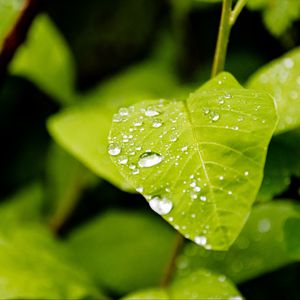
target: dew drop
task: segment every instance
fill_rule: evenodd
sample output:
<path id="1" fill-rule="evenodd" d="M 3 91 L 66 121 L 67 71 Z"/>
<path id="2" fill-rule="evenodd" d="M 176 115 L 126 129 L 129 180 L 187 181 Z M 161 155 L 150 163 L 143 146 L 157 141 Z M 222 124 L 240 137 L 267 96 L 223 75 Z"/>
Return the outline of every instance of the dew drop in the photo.
<path id="1" fill-rule="evenodd" d="M 228 191 L 228 195 L 232 195 L 232 191 Z"/>
<path id="2" fill-rule="evenodd" d="M 203 246 L 206 245 L 207 241 L 207 238 L 204 236 L 196 236 L 194 240 L 196 244 Z"/>
<path id="3" fill-rule="evenodd" d="M 139 172 L 140 172 L 138 168 L 132 170 L 132 174 L 135 175 L 139 174 Z"/>
<path id="4" fill-rule="evenodd" d="M 224 180 L 224 176 L 219 176 L 220 181 L 221 180 Z"/>
<path id="5" fill-rule="evenodd" d="M 201 196 L 200 199 L 202 201 L 206 201 L 207 197 L 206 199 L 206 196 Z"/>
<path id="6" fill-rule="evenodd" d="M 143 124 L 142 120 L 138 119 L 136 120 L 135 120 L 133 124 L 135 127 L 139 127 L 143 125 Z"/>
<path id="7" fill-rule="evenodd" d="M 122 121 L 122 117 L 118 114 L 114 114 L 113 117 L 112 121 L 115 123 L 118 123 Z"/>
<path id="8" fill-rule="evenodd" d="M 180 149 L 184 152 L 188 150 L 188 146 L 184 146 Z"/>
<path id="9" fill-rule="evenodd" d="M 113 143 L 109 144 L 108 148 L 108 152 L 111 156 L 115 156 L 120 154 L 121 152 L 121 147 L 116 143 Z"/>
<path id="10" fill-rule="evenodd" d="M 144 189 L 142 188 L 144 187 L 140 186 L 136 188 L 136 190 L 138 193 L 142 193 Z"/>
<path id="11" fill-rule="evenodd" d="M 200 192 L 201 191 L 201 187 L 197 186 L 195 186 L 194 189 L 195 192 Z"/>
<path id="12" fill-rule="evenodd" d="M 119 111 L 119 115 L 122 116 L 128 116 L 129 114 L 128 109 L 126 108 L 120 108 Z"/>
<path id="13" fill-rule="evenodd" d="M 227 93 L 223 96 L 227 99 L 233 98 L 231 97 L 233 96 L 229 93 Z"/>
<path id="14" fill-rule="evenodd" d="M 205 108 L 204 107 L 203 112 L 205 115 L 209 114 L 210 110 L 209 108 Z"/>
<path id="15" fill-rule="evenodd" d="M 248 176 L 249 174 L 248 170 L 247 172 L 246 170 L 244 173 L 245 176 Z"/>
<path id="16" fill-rule="evenodd" d="M 118 162 L 119 164 L 124 165 L 128 163 L 128 158 L 125 156 L 121 156 L 120 158 L 119 156 Z"/>
<path id="17" fill-rule="evenodd" d="M 145 113 L 144 111 L 145 116 L 151 117 L 156 116 L 160 114 L 161 113 L 157 111 L 153 106 L 149 106 L 145 111 Z"/>
<path id="18" fill-rule="evenodd" d="M 283 62 L 284 66 L 289 69 L 293 68 L 294 64 L 294 61 L 290 58 L 285 58 Z"/>
<path id="19" fill-rule="evenodd" d="M 154 196 L 149 202 L 149 204 L 152 210 L 161 215 L 165 215 L 169 213 L 172 209 L 173 207 L 173 203 L 165 197 L 161 198 L 158 196 Z"/>
<path id="20" fill-rule="evenodd" d="M 141 167 L 146 168 L 154 166 L 158 164 L 163 160 L 163 156 L 157 153 L 153 152 L 146 152 L 142 154 L 139 159 L 138 164 Z"/>
<path id="21" fill-rule="evenodd" d="M 171 142 L 173 142 L 177 141 L 178 137 L 177 138 L 177 134 L 171 134 L 170 139 Z"/>
<path id="22" fill-rule="evenodd" d="M 162 120 L 158 119 L 154 119 L 152 123 L 152 127 L 157 128 L 161 127 L 163 123 Z"/>
<path id="23" fill-rule="evenodd" d="M 270 230 L 271 226 L 271 224 L 269 220 L 267 219 L 261 219 L 258 223 L 258 231 L 262 233 L 268 232 Z"/>

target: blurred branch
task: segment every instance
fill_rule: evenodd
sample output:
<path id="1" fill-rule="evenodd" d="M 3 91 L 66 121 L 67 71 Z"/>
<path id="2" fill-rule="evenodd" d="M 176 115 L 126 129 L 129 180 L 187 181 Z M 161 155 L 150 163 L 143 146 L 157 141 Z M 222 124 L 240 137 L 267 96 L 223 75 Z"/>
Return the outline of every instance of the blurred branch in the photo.
<path id="1" fill-rule="evenodd" d="M 232 27 L 235 23 L 239 15 L 246 4 L 247 4 L 248 0 L 238 0 L 231 13 L 230 19 L 230 23 Z"/>
<path id="2" fill-rule="evenodd" d="M 7 73 L 7 69 L 9 64 L 13 58 L 14 55 L 19 46 L 25 41 L 28 31 L 32 23 L 40 8 L 40 4 L 45 1 L 39 0 L 25 0 L 23 8 L 15 24 L 11 30 L 7 35 L 4 41 L 3 46 L 0 52 L 0 84 L 2 84 Z"/>

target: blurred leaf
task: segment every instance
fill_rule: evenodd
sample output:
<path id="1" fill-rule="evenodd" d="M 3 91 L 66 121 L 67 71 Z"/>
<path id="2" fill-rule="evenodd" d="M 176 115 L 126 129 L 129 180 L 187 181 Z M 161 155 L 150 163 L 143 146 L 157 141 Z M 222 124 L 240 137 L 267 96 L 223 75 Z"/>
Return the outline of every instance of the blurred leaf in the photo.
<path id="1" fill-rule="evenodd" d="M 242 298 L 239 293 L 235 287 L 225 276 L 221 275 L 215 274 L 210 271 L 203 269 L 204 270 L 199 270 L 190 274 L 185 278 L 179 280 L 175 280 L 168 288 L 155 288 L 137 292 L 127 296 L 123 299 L 170 299 L 170 300 L 175 299 L 232 299 L 241 300 Z"/>
<path id="2" fill-rule="evenodd" d="M 123 107 L 114 118 L 110 136 L 109 152 L 113 161 L 123 175 L 149 202 L 151 208 L 167 220 L 184 235 L 208 249 L 222 250 L 227 249 L 234 241 L 245 223 L 261 183 L 267 147 L 276 124 L 277 118 L 273 100 L 267 93 L 243 89 L 229 73 L 222 73 L 205 84 L 188 98 L 186 102 L 159 100 L 139 103 L 128 109 Z"/>
<path id="3" fill-rule="evenodd" d="M 118 293 L 127 293 L 131 291 L 149 286 L 158 284 L 170 257 L 175 239 L 175 234 L 164 222 L 150 215 L 142 213 L 130 211 L 110 211 L 96 219 L 74 231 L 71 235 L 69 241 L 71 249 L 75 256 L 76 261 L 84 267 L 94 278 L 98 284 Z"/>
<path id="4" fill-rule="evenodd" d="M 52 144 L 49 153 L 48 152 L 46 182 L 47 199 L 46 208 L 48 217 L 50 217 L 50 226 L 55 229 L 59 228 L 64 220 L 65 220 L 72 211 L 80 198 L 81 195 L 84 190 L 96 182 L 96 177 L 91 173 L 80 163 L 56 144 Z"/>
<path id="5" fill-rule="evenodd" d="M 107 152 L 108 143 L 107 139 L 110 128 L 113 115 L 122 106 L 132 104 L 143 99 L 163 96 L 168 95 L 172 96 L 186 92 L 182 90 L 178 91 L 177 81 L 169 67 L 163 62 L 159 60 L 151 60 L 133 67 L 109 80 L 81 98 L 84 103 L 65 110 L 49 119 L 48 126 L 50 133 L 58 143 L 98 175 L 124 190 L 133 190 L 119 173 L 117 169 L 112 163 Z"/>
<path id="6" fill-rule="evenodd" d="M 25 1 L 23 0 L 1 0 L 0 3 L 0 17 L 1 15 L 0 22 L 0 50 L 2 47 L 2 45 L 6 36 L 6 34 L 10 31 L 18 16 L 20 12 Z"/>
<path id="7" fill-rule="evenodd" d="M 248 87 L 259 90 L 263 90 L 271 94 L 275 99 L 278 107 L 279 121 L 275 134 L 281 133 L 295 128 L 300 126 L 300 48 L 296 48 L 283 56 L 271 62 L 260 69 L 251 76 L 248 82 Z"/>
<path id="8" fill-rule="evenodd" d="M 248 8 L 254 10 L 262 10 L 264 22 L 267 28 L 273 35 L 278 36 L 282 35 L 285 31 L 291 27 L 292 23 L 300 18 L 300 2 L 297 0 L 248 0 Z"/>
<path id="9" fill-rule="evenodd" d="M 288 218 L 284 225 L 284 237 L 288 253 L 289 253 L 292 258 L 297 260 L 298 262 L 300 259 L 300 234 L 299 236 L 300 228 L 300 216 L 298 216 L 298 218 Z"/>
<path id="10" fill-rule="evenodd" d="M 286 221 L 292 217 L 300 217 L 300 206 L 287 200 L 281 200 L 258 205 L 254 207 L 244 228 L 239 236 L 228 252 L 222 252 L 208 251 L 193 244 L 188 244 L 184 250 L 184 252 L 178 261 L 178 272 L 177 277 L 185 276 L 195 269 L 202 268 L 206 268 L 214 270 L 224 274 L 237 283 L 241 283 L 281 267 L 294 261 L 289 255 L 286 250 L 283 241 L 284 237 L 283 226 Z"/>
<path id="11" fill-rule="evenodd" d="M 105 297 L 98 292 L 86 275 L 69 263 L 60 244 L 51 237 L 48 232 L 37 227 L 26 229 L 16 229 L 7 234 L 0 231 L 0 299 L 82 299 L 88 297 L 93 297 L 97 299 L 105 299 Z"/>
<path id="12" fill-rule="evenodd" d="M 300 130 L 293 130 L 272 138 L 268 151 L 264 172 L 264 177 L 262 185 L 257 197 L 259 201 L 268 201 L 279 195 L 287 189 L 291 182 L 291 176 L 296 176 L 300 177 Z"/>
<path id="13" fill-rule="evenodd" d="M 28 223 L 33 223 L 41 220 L 42 212 L 42 208 L 44 193 L 41 184 L 35 183 L 20 190 L 16 194 L 1 202 L 0 207 L 0 226 L 9 230 L 15 225 L 20 225 Z"/>
<path id="14" fill-rule="evenodd" d="M 69 49 L 67 44 L 60 32 L 56 28 L 49 18 L 45 15 L 39 15 L 34 21 L 29 31 L 26 43 L 23 44 L 18 50 L 10 66 L 10 70 L 12 74 L 17 75 L 24 76 L 38 85 L 40 89 L 47 93 L 60 103 L 63 104 L 70 104 L 74 99 L 73 91 L 74 87 L 75 67 L 72 54 Z"/>

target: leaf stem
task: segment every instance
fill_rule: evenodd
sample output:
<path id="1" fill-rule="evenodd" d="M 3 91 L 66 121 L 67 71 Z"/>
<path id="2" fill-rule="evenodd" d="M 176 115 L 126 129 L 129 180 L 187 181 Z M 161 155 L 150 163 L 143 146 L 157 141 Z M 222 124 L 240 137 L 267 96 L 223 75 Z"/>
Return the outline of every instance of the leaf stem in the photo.
<path id="1" fill-rule="evenodd" d="M 18 18 L 15 24 L 11 30 L 7 35 L 4 41 L 3 46 L 0 52 L 0 83 L 2 83 L 7 73 L 7 68 L 19 46 L 25 41 L 27 33 L 35 17 L 39 11 L 41 4 L 45 1 L 35 0 L 26 0 Z"/>
<path id="2" fill-rule="evenodd" d="M 234 8 L 231 13 L 230 18 L 230 24 L 232 27 L 235 23 L 242 10 L 246 4 L 247 4 L 248 0 L 238 0 L 234 7 Z"/>
<path id="3" fill-rule="evenodd" d="M 161 279 L 160 284 L 163 287 L 167 287 L 170 282 L 172 278 L 176 265 L 176 260 L 184 244 L 184 238 L 178 231 L 176 237 L 174 244 L 170 260 L 167 266 Z"/>
<path id="4" fill-rule="evenodd" d="M 218 35 L 217 42 L 214 59 L 212 68 L 212 72 L 211 77 L 215 77 L 218 73 L 224 70 L 226 56 L 229 39 L 231 29 L 231 25 L 230 20 L 231 16 L 232 0 L 223 0 L 221 18 Z"/>

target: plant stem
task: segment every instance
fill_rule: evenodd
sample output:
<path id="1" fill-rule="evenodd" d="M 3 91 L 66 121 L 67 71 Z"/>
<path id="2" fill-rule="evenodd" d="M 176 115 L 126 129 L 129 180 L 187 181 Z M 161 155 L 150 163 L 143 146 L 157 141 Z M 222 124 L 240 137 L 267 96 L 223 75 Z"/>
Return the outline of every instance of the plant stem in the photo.
<path id="1" fill-rule="evenodd" d="M 15 24 L 12 29 L 7 35 L 4 41 L 3 46 L 0 53 L 0 82 L 2 84 L 7 72 L 7 68 L 19 46 L 23 43 L 26 38 L 27 33 L 32 23 L 40 8 L 41 3 L 45 1 L 37 0 L 26 0 L 22 10 Z"/>
<path id="2" fill-rule="evenodd" d="M 223 0 L 222 10 L 218 36 L 217 41 L 216 49 L 213 64 L 211 77 L 215 77 L 218 73 L 224 70 L 226 56 L 228 43 L 229 41 L 229 37 L 231 29 L 230 19 L 231 15 L 232 0 Z"/>
<path id="3" fill-rule="evenodd" d="M 238 0 L 231 13 L 230 20 L 230 24 L 232 27 L 235 23 L 239 15 L 244 7 L 247 3 L 248 0 Z"/>
<path id="4" fill-rule="evenodd" d="M 160 285 L 163 287 L 167 287 L 170 282 L 172 278 L 176 265 L 176 260 L 184 244 L 184 238 L 178 231 L 176 237 L 174 244 L 173 249 L 170 260 L 167 266 L 161 279 Z"/>

